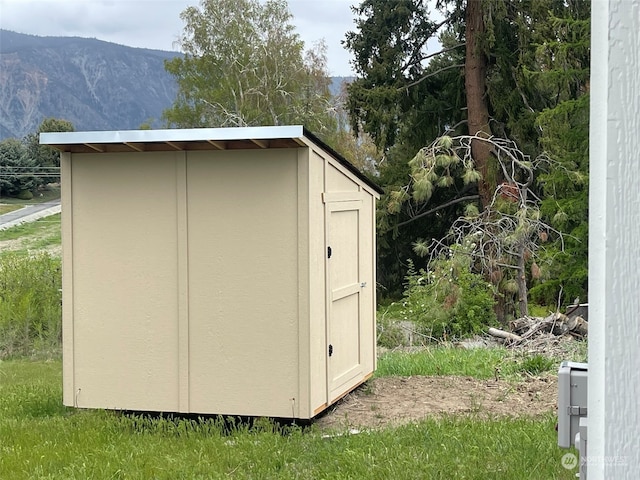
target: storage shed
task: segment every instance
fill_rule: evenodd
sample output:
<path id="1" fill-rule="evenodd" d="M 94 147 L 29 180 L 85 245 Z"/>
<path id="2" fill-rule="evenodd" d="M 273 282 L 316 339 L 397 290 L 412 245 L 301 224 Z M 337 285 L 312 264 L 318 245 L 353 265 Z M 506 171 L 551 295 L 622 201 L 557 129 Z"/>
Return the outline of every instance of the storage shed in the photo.
<path id="1" fill-rule="evenodd" d="M 63 367 L 64 405 L 77 407 L 210 414 L 311 418 L 370 377 L 375 369 L 375 201 L 382 191 L 350 164 L 302 126 L 58 133 L 41 134 L 41 142 L 61 151 L 62 183 L 63 293 Z"/>

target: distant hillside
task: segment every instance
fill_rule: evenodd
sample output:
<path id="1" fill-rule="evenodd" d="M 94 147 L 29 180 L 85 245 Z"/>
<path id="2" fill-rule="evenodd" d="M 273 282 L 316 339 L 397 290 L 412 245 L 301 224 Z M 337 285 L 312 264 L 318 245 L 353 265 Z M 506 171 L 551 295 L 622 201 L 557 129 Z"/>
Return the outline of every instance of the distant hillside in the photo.
<path id="1" fill-rule="evenodd" d="M 171 106 L 176 97 L 177 87 L 173 78 L 164 70 L 164 60 L 173 58 L 180 53 L 128 47 L 95 39 L 72 37 L 41 37 L 0 30 L 0 140 L 10 137 L 20 138 L 35 131 L 45 117 L 53 117 L 70 121 L 78 131 L 135 129 L 148 120 L 154 120 L 153 126 L 159 127 L 162 111 Z M 330 89 L 333 95 L 337 95 L 344 81 L 349 82 L 353 77 L 333 77 Z"/>
<path id="2" fill-rule="evenodd" d="M 344 77 L 340 76 L 335 77 L 331 77 L 331 83 L 329 89 L 331 93 L 334 97 L 340 94 L 342 87 L 343 83 L 349 84 L 355 80 L 355 77 L 351 76 L 346 76 Z"/>
<path id="3" fill-rule="evenodd" d="M 178 53 L 127 47 L 94 39 L 71 37 L 41 37 L 0 30 L 0 139 L 23 136 L 36 130 L 45 117 L 55 117 L 71 121 L 77 130 L 104 130 L 137 128 L 146 120 L 159 118 L 163 110 L 172 104 L 177 90 L 175 81 L 164 69 L 164 60 L 172 58 Z"/>

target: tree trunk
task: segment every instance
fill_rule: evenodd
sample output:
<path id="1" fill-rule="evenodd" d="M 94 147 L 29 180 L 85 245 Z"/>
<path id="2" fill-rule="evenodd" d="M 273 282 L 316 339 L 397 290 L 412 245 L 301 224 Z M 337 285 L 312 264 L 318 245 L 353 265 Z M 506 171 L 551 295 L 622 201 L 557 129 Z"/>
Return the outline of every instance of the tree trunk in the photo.
<path id="1" fill-rule="evenodd" d="M 487 64 L 487 59 L 479 43 L 485 29 L 482 7 L 482 0 L 467 0 L 465 15 L 466 32 L 465 30 L 466 44 L 465 81 L 469 134 L 485 137 L 491 136 L 488 107 L 486 97 L 486 85 L 485 81 Z M 479 182 L 478 187 L 482 207 L 486 208 L 491 202 L 494 193 L 496 180 L 491 178 L 490 165 L 492 157 L 489 143 L 480 141 L 473 141 L 471 147 L 472 154 L 476 167 L 482 177 Z"/>
<path id="2" fill-rule="evenodd" d="M 521 241 L 518 247 L 518 256 L 517 275 L 516 282 L 518 286 L 519 306 L 519 312 L 521 317 L 528 316 L 528 290 L 526 278 L 526 267 L 525 254 L 526 246 L 523 240 Z"/>
<path id="3" fill-rule="evenodd" d="M 494 306 L 494 311 L 496 315 L 497 320 L 500 325 L 505 325 L 507 317 L 506 309 L 507 311 L 507 306 L 504 294 L 500 293 L 496 293 L 495 298 L 496 302 Z"/>

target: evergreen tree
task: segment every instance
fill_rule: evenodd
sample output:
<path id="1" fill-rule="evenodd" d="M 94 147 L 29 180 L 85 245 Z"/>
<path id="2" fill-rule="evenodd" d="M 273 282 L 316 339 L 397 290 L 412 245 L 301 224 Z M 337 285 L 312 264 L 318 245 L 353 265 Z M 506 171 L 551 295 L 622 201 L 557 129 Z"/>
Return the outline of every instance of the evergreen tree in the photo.
<path id="1" fill-rule="evenodd" d="M 543 196 L 541 211 L 547 222 L 566 234 L 562 246 L 557 240 L 544 261 L 541 280 L 531 291 L 533 299 L 541 303 L 554 304 L 559 300 L 565 305 L 577 297 L 587 301 L 588 219 L 589 85 L 590 13 L 589 2 L 568 2 L 567 8 L 560 8 L 550 14 L 546 32 L 538 40 L 536 53 L 542 68 L 530 74 L 539 89 L 549 92 L 553 104 L 538 115 L 536 124 L 540 129 L 540 144 L 550 161 L 546 172 L 538 178 Z"/>
<path id="2" fill-rule="evenodd" d="M 0 195 L 29 199 L 33 197 L 31 191 L 37 187 L 38 183 L 36 178 L 33 174 L 36 164 L 34 160 L 28 156 L 23 143 L 16 139 L 11 138 L 0 141 Z"/>
<path id="3" fill-rule="evenodd" d="M 437 180 L 443 183 L 426 195 L 410 195 L 406 188 L 407 183 L 416 184 L 415 174 L 407 163 L 425 145 L 429 145 L 442 134 L 455 135 L 466 133 L 486 138 L 492 135 L 513 140 L 527 157 L 536 158 L 547 146 L 540 137 L 543 120 L 537 120 L 541 112 L 557 107 L 561 99 L 574 99 L 580 88 L 567 89 L 553 73 L 567 56 L 552 53 L 572 48 L 574 41 L 584 42 L 584 32 L 565 33 L 557 18 L 580 18 L 584 13 L 584 2 L 552 0 L 493 0 L 441 1 L 436 4 L 444 20 L 436 22 L 427 2 L 418 0 L 365 0 L 353 10 L 358 14 L 357 31 L 349 33 L 345 43 L 355 56 L 354 65 L 360 77 L 350 87 L 349 109 L 352 122 L 361 124 L 383 150 L 385 160 L 380 169 L 380 181 L 387 189 L 380 220 L 382 256 L 380 266 L 393 265 L 418 238 L 437 239 L 445 236 L 450 226 L 464 211 L 468 202 L 477 203 L 480 209 L 490 206 L 495 187 L 507 181 L 487 142 L 474 142 L 472 152 L 473 168 L 481 174 L 476 182 L 466 182 L 463 177 L 446 176 Z M 443 47 L 435 55 L 427 48 L 436 35 Z M 531 183 L 532 195 L 548 194 L 548 188 Z M 570 62 L 565 62 L 565 73 L 576 74 Z M 548 276 L 553 269 L 550 264 L 546 264 Z M 551 186 L 547 177 L 544 185 Z"/>
<path id="4" fill-rule="evenodd" d="M 40 134 L 47 132 L 70 132 L 75 130 L 72 123 L 65 120 L 53 118 L 46 118 L 42 122 L 35 133 L 27 135 L 23 140 L 24 145 L 26 150 L 25 154 L 33 161 L 36 168 L 38 184 L 43 185 L 60 181 L 59 171 L 60 163 L 60 153 L 52 147 L 45 145 L 39 143 Z"/>
<path id="5" fill-rule="evenodd" d="M 354 55 L 353 65 L 358 78 L 349 85 L 347 107 L 353 130 L 361 129 L 372 138 L 381 153 L 378 182 L 385 187 L 386 193 L 379 204 L 378 222 L 379 282 L 387 288 L 386 294 L 396 296 L 402 292 L 402 281 L 407 269 L 406 260 L 413 256 L 412 243 L 418 236 L 442 236 L 454 218 L 460 213 L 454 204 L 434 217 L 416 217 L 431 207 L 402 202 L 399 209 L 388 208 L 391 193 L 405 185 L 410 172 L 407 162 L 415 153 L 443 130 L 459 127 L 461 119 L 465 118 L 462 67 L 464 63 L 464 45 L 453 31 L 442 31 L 451 20 L 436 22 L 431 20 L 427 2 L 408 0 L 366 0 L 352 10 L 356 15 L 356 31 L 348 33 L 344 44 Z M 440 55 L 432 56 L 428 51 L 428 42 L 440 35 L 444 45 Z M 453 192 L 437 191 L 433 202 L 446 202 L 452 199 Z"/>

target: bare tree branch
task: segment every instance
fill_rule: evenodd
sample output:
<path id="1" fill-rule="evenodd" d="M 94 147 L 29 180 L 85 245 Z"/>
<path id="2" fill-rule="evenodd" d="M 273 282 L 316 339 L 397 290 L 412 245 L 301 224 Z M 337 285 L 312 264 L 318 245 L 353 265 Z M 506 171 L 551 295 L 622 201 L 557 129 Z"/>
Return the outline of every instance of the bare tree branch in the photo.
<path id="1" fill-rule="evenodd" d="M 401 67 L 400 71 L 404 71 L 408 68 L 412 66 L 420 63 L 426 60 L 434 57 L 448 52 L 456 49 L 466 45 L 465 43 L 460 43 L 451 47 L 445 48 L 437 52 L 417 58 L 413 55 L 409 62 Z M 429 38 L 426 38 L 421 46 L 423 46 Z"/>
<path id="2" fill-rule="evenodd" d="M 449 127 L 445 130 L 445 134 L 447 134 L 451 132 L 455 132 L 455 129 L 464 124 L 468 123 L 469 122 L 465 119 L 460 121 L 454 125 L 450 127 Z"/>
<path id="3" fill-rule="evenodd" d="M 464 46 L 467 44 L 464 42 L 447 48 L 445 48 L 439 51 L 426 56 L 421 59 L 425 60 L 436 56 L 456 49 Z"/>
<path id="4" fill-rule="evenodd" d="M 410 223 L 418 219 L 432 214 L 438 211 L 448 207 L 462 202 L 476 200 L 480 197 L 477 195 L 470 195 L 454 199 L 450 201 L 433 208 L 427 211 L 414 216 L 408 220 L 398 223 L 395 227 L 400 227 Z"/>
<path id="5" fill-rule="evenodd" d="M 400 91 L 403 90 L 407 90 L 411 87 L 417 85 L 426 79 L 448 70 L 455 68 L 460 68 L 464 67 L 464 64 L 454 64 L 456 65 L 451 65 L 442 68 L 423 76 L 417 80 L 405 86 L 401 87 L 396 90 Z"/>
<path id="6" fill-rule="evenodd" d="M 447 18 L 438 24 L 434 25 L 430 33 L 426 34 L 418 46 L 414 50 L 411 56 L 405 64 L 401 67 L 399 71 L 403 72 L 411 66 L 419 63 L 430 56 L 417 58 L 422 49 L 425 45 L 441 27 L 450 23 L 451 21 L 451 17 L 447 17 Z"/>

